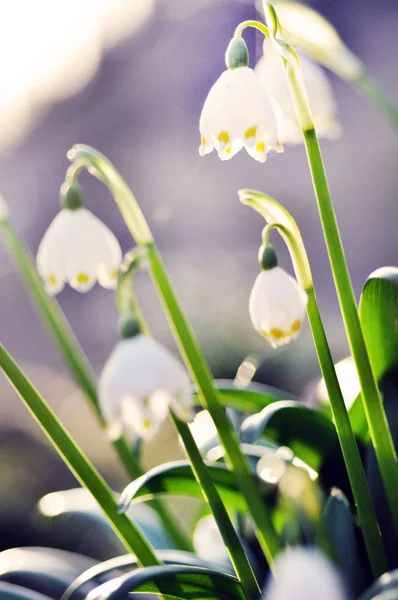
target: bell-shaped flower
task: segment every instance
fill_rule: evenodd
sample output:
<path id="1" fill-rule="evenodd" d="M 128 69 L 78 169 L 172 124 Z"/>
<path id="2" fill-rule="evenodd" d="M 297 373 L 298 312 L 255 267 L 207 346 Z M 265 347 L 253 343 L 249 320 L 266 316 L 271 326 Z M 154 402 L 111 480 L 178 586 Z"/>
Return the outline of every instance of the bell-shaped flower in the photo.
<path id="1" fill-rule="evenodd" d="M 54 219 L 41 240 L 37 255 L 37 265 L 38 271 L 44 281 L 46 289 L 49 294 L 56 294 L 62 290 L 66 282 L 75 289 L 81 292 L 88 292 L 97 281 L 105 288 L 116 288 L 117 276 L 122 259 L 122 253 L 118 240 L 105 224 L 86 208 L 81 207 L 73 210 L 66 208 L 62 209 Z"/>
<path id="2" fill-rule="evenodd" d="M 110 429 L 116 436 L 125 431 L 132 435 L 151 440 L 171 408 L 178 418 L 187 421 L 191 418 L 193 410 L 192 389 L 190 378 L 182 364 L 165 348 L 155 340 L 142 334 L 120 340 L 108 360 L 102 372 L 99 382 L 99 397 L 100 409 Z"/>
<path id="3" fill-rule="evenodd" d="M 201 114 L 199 127 L 201 136 L 201 144 L 199 151 L 201 156 L 208 154 L 215 148 L 221 160 L 227 160 L 233 157 L 241 148 L 245 147 L 248 153 L 257 160 L 261 162 L 265 161 L 270 150 L 278 152 L 284 151 L 278 138 L 275 114 L 268 94 L 255 72 L 247 66 L 249 57 L 236 61 L 232 60 L 230 48 L 242 50 L 243 40 L 234 37 L 226 54 L 227 70 L 223 72 L 211 89 L 205 101 Z"/>
<path id="4" fill-rule="evenodd" d="M 299 334 L 305 314 L 308 297 L 304 289 L 298 284 L 296 280 L 276 265 L 276 258 L 274 254 L 275 260 L 272 264 L 263 266 L 263 270 L 256 278 L 249 300 L 249 313 L 254 328 L 274 347 L 289 343 Z M 264 250 L 269 250 L 273 251 L 269 245 Z"/>
<path id="5" fill-rule="evenodd" d="M 297 144 L 303 142 L 302 133 L 296 115 L 288 85 L 284 66 L 280 57 L 270 41 L 266 39 L 263 46 L 264 54 L 255 67 L 255 72 L 267 91 L 273 102 L 277 123 L 279 139 L 282 144 Z M 300 55 L 300 61 L 304 83 L 307 93 L 315 128 L 318 136 L 331 139 L 338 137 L 340 130 L 340 126 L 336 118 L 336 105 L 331 86 L 324 71 L 315 63 Z"/>
<path id="6" fill-rule="evenodd" d="M 337 570 L 319 550 L 301 547 L 285 549 L 277 556 L 274 567 L 273 575 L 265 589 L 263 598 L 269 600 L 348 600 L 348 595 Z"/>

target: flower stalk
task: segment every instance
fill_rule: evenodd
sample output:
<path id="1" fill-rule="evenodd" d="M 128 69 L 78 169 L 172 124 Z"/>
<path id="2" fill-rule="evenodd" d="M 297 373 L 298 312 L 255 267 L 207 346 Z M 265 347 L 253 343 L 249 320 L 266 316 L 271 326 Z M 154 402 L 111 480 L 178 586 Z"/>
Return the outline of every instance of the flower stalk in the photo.
<path id="1" fill-rule="evenodd" d="M 252 207 L 264 217 L 269 223 L 263 231 L 263 242 L 267 243 L 271 229 L 277 229 L 288 247 L 298 281 L 306 291 L 308 296 L 307 313 L 321 370 L 326 386 L 330 400 L 332 413 L 353 494 L 359 521 L 362 530 L 371 568 L 375 577 L 383 573 L 386 567 L 385 555 L 376 515 L 354 433 L 351 426 L 348 413 L 340 387 L 321 317 L 313 284 L 309 260 L 297 225 L 287 210 L 269 196 L 250 190 L 241 190 L 238 195 L 243 203 Z M 284 223 L 277 222 L 279 217 Z"/>
<path id="2" fill-rule="evenodd" d="M 201 455 L 188 423 L 178 418 L 174 411 L 170 408 L 169 416 L 177 433 L 181 438 L 195 477 L 202 491 L 204 499 L 208 504 L 229 554 L 232 563 L 248 599 L 257 597 L 261 591 L 243 547 L 222 500 Z M 150 329 L 144 317 L 135 293 L 133 278 L 141 259 L 140 248 L 136 249 L 125 256 L 123 273 L 119 277 L 117 295 L 119 299 L 119 308 L 121 315 L 135 315 L 139 322 L 141 331 L 145 332 L 147 336 L 151 336 Z"/>
<path id="3" fill-rule="evenodd" d="M 85 145 L 76 145 L 69 152 L 67 157 L 75 163 L 68 169 L 67 177 L 71 184 L 81 168 L 85 168 L 108 187 L 121 211 L 132 236 L 138 244 L 146 247 L 150 273 L 163 303 L 182 356 L 193 379 L 197 385 L 204 407 L 208 409 L 216 426 L 226 453 L 227 462 L 233 468 L 238 484 L 251 512 L 256 529 L 256 533 L 267 560 L 272 565 L 274 557 L 280 548 L 280 542 L 269 517 L 258 494 L 247 459 L 242 454 L 237 437 L 214 388 L 212 375 L 193 333 L 182 311 L 148 226 L 137 202 L 121 176 L 106 158 L 95 150 Z"/>
<path id="4" fill-rule="evenodd" d="M 128 516 L 119 514 L 117 501 L 112 491 L 92 464 L 68 433 L 48 405 L 18 366 L 4 347 L 0 343 L 0 366 L 8 379 L 63 459 L 68 465 L 82 485 L 93 495 L 115 532 L 121 540 L 127 550 L 135 554 L 140 565 L 145 566 L 158 565 L 162 563 L 157 558 L 154 550 Z"/>
<path id="5" fill-rule="evenodd" d="M 57 302 L 46 293 L 42 283 L 36 271 L 32 257 L 8 219 L 8 218 L 0 220 L 0 230 L 7 246 L 19 269 L 23 279 L 37 308 L 55 339 L 75 379 L 83 391 L 101 428 L 106 430 L 106 423 L 99 407 L 96 381 L 94 372 L 78 341 L 65 318 Z M 188 551 L 192 550 L 192 545 L 162 501 L 156 500 L 152 504 L 177 547 Z M 133 479 L 143 475 L 143 470 L 139 461 L 135 456 L 130 445 L 123 435 L 116 439 L 112 439 L 112 444 L 128 476 Z"/>

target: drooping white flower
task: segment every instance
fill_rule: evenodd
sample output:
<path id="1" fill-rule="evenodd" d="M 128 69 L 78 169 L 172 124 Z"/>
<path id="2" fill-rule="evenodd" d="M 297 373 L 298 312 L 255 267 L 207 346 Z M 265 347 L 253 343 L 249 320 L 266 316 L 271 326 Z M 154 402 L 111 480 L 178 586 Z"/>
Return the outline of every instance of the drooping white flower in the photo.
<path id="1" fill-rule="evenodd" d="M 269 96 L 253 70 L 248 67 L 248 58 L 247 49 L 242 39 L 234 37 L 227 51 L 226 58 L 227 70 L 223 72 L 211 89 L 205 101 L 200 118 L 201 145 L 199 151 L 201 156 L 208 154 L 215 148 L 221 160 L 227 160 L 233 157 L 244 146 L 248 153 L 257 160 L 261 162 L 265 161 L 270 150 L 280 152 L 284 150 L 279 143 L 275 116 Z"/>
<path id="2" fill-rule="evenodd" d="M 81 292 L 87 292 L 92 288 L 97 280 L 104 288 L 114 288 L 116 284 L 118 271 L 122 260 L 122 253 L 118 240 L 105 224 L 86 208 L 81 207 L 73 210 L 65 208 L 61 210 L 52 222 L 41 240 L 37 255 L 37 268 L 44 281 L 47 292 L 51 294 L 56 294 L 62 290 L 66 282 L 75 289 Z"/>
<path id="3" fill-rule="evenodd" d="M 249 307 L 250 318 L 255 329 L 274 347 L 289 343 L 297 336 L 301 328 L 308 300 L 307 294 L 299 285 L 296 280 L 279 267 L 275 266 L 260 273 L 256 279 L 250 296 Z"/>
<path id="4" fill-rule="evenodd" d="M 273 577 L 265 588 L 263 598 L 267 600 L 346 600 L 348 597 L 338 572 L 323 554 L 319 550 L 299 547 L 285 549 L 277 556 L 274 567 Z"/>
<path id="5" fill-rule="evenodd" d="M 108 360 L 102 372 L 99 382 L 99 400 L 101 411 L 110 428 L 117 432 L 127 431 L 132 434 L 147 439 L 153 438 L 171 408 L 178 418 L 186 421 L 191 418 L 193 404 L 190 378 L 182 364 L 165 348 L 155 340 L 142 334 L 120 340 Z"/>
<path id="6" fill-rule="evenodd" d="M 266 39 L 263 46 L 264 54 L 255 67 L 255 72 L 266 89 L 273 102 L 277 122 L 279 139 L 282 144 L 297 144 L 303 142 L 302 133 L 296 115 L 290 93 L 282 60 L 270 41 Z M 316 131 L 319 137 L 334 139 L 340 134 L 340 126 L 336 118 L 336 105 L 331 86 L 322 68 L 302 55 L 300 61 L 305 85 Z"/>

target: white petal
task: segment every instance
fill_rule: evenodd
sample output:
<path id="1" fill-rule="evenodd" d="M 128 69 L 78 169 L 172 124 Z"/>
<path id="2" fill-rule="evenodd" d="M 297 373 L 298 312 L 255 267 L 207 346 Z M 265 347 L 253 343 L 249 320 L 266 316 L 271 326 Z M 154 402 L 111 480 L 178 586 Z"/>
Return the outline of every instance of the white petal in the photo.
<path id="1" fill-rule="evenodd" d="M 102 412 L 107 421 L 121 414 L 121 404 L 122 398 L 134 398 L 136 403 L 136 411 L 141 411 L 143 404 L 153 416 L 154 422 L 164 419 L 170 406 L 182 411 L 187 406 L 186 397 L 186 392 L 190 385 L 190 380 L 186 371 L 183 366 L 169 351 L 156 341 L 144 335 L 139 335 L 132 338 L 122 340 L 118 343 L 107 362 L 99 380 L 99 400 Z M 183 403 L 180 408 L 178 402 L 179 398 Z"/>
<path id="2" fill-rule="evenodd" d="M 279 138 L 282 143 L 294 144 L 302 143 L 302 134 L 297 120 L 288 85 L 284 68 L 281 59 L 270 41 L 266 40 L 263 47 L 265 53 L 256 66 L 255 71 L 274 102 L 274 107 L 277 121 Z M 323 70 L 317 65 L 301 55 L 300 60 L 306 89 L 316 130 L 319 137 L 334 138 L 339 134 L 340 127 L 336 119 L 336 105 L 330 84 Z"/>
<path id="3" fill-rule="evenodd" d="M 274 571 L 274 578 L 270 580 L 264 591 L 264 597 L 268 600 L 347 600 L 348 597 L 344 589 L 340 576 L 334 567 L 321 552 L 315 549 L 297 547 L 285 550 L 277 556 Z"/>
<path id="4" fill-rule="evenodd" d="M 61 289 L 58 282 L 68 281 L 72 287 L 82 292 L 90 290 L 98 279 L 104 287 L 115 287 L 117 272 L 121 263 L 122 255 L 119 243 L 114 235 L 103 222 L 87 209 L 82 208 L 75 210 L 62 210 L 53 221 L 43 238 L 39 248 L 37 259 L 38 269 L 46 283 L 47 287 L 52 286 Z"/>
<path id="5" fill-rule="evenodd" d="M 279 345 L 288 343 L 297 336 L 300 330 L 305 313 L 308 297 L 306 293 L 298 284 L 296 280 L 279 267 L 263 271 L 257 276 L 249 300 L 249 311 L 252 323 L 255 329 L 262 335 L 275 347 Z"/>
<path id="6" fill-rule="evenodd" d="M 201 155 L 207 154 L 213 145 L 222 160 L 228 160 L 233 156 L 245 145 L 248 150 L 256 146 L 257 142 L 264 143 L 264 151 L 265 156 L 269 148 L 279 146 L 275 117 L 270 99 L 266 91 L 252 69 L 248 67 L 225 70 L 210 91 L 204 105 L 200 119 L 200 131 L 202 139 L 202 144 L 200 150 Z M 260 160 L 265 160 L 263 153 L 254 153 L 250 151 L 251 155 Z"/>

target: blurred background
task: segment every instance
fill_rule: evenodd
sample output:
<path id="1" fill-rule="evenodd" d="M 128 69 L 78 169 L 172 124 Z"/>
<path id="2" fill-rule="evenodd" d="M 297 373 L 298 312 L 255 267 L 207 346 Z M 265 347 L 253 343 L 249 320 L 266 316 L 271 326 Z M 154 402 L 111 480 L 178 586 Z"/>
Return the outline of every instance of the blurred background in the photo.
<path id="1" fill-rule="evenodd" d="M 288 148 L 262 166 L 241 152 L 231 161 L 222 163 L 214 153 L 202 159 L 198 155 L 198 120 L 205 97 L 224 67 L 224 52 L 237 23 L 258 16 L 253 0 L 171 0 L 16 0 L 0 2 L 0 190 L 10 206 L 12 222 L 34 254 L 46 229 L 58 210 L 58 194 L 68 163 L 65 154 L 73 143 L 88 143 L 107 155 L 122 173 L 138 199 L 154 233 L 183 306 L 197 334 L 216 377 L 233 377 L 246 354 L 255 352 L 262 363 L 254 378 L 305 395 L 319 374 L 308 325 L 295 343 L 281 351 L 273 351 L 250 326 L 247 306 L 251 287 L 258 272 L 257 257 L 263 219 L 238 203 L 236 190 L 247 186 L 264 191 L 283 203 L 298 221 L 309 254 L 324 322 L 336 361 L 344 358 L 348 352 L 302 145 Z M 337 141 L 322 143 L 330 184 L 357 296 L 367 275 L 378 267 L 397 264 L 397 134 L 366 99 L 330 74 L 338 104 L 343 133 Z M 118 487 L 124 480 L 108 447 L 35 310 L 5 249 L 0 246 L 0 338 L 87 452 Z M 16 495 L 25 508 L 47 491 L 73 485 L 73 479 L 52 451 L 46 449 L 44 437 L 4 378 L 0 375 L 0 462 L 3 484 L 0 496 L 0 513 Z M 398 6 L 395 0 L 315 0 L 311 4 L 333 22 L 349 47 L 359 56 L 392 98 L 398 99 L 396 69 Z M 97 287 L 86 296 L 67 288 L 57 298 L 97 373 L 117 341 L 117 315 L 113 293 Z M 133 243 L 113 201 L 102 186 L 86 174 L 81 178 L 87 205 L 117 234 L 125 252 Z M 147 275 L 139 275 L 138 284 L 144 311 L 158 339 L 175 349 L 169 328 Z M 166 443 L 172 433 L 167 429 L 147 457 L 148 465 L 158 460 L 159 447 L 163 460 L 175 456 L 175 449 Z M 252 31 L 246 34 L 253 65 L 261 55 L 261 41 Z M 275 236 L 281 266 L 292 272 L 288 254 Z"/>

